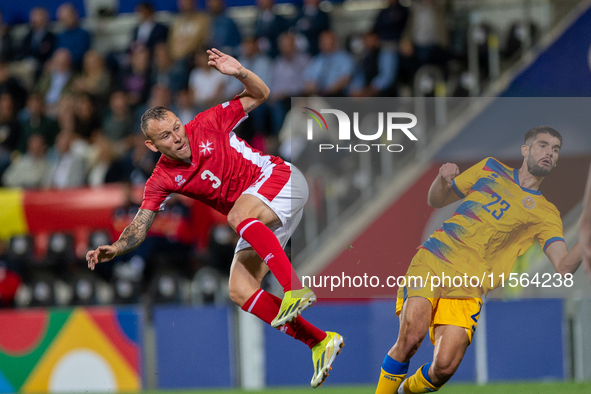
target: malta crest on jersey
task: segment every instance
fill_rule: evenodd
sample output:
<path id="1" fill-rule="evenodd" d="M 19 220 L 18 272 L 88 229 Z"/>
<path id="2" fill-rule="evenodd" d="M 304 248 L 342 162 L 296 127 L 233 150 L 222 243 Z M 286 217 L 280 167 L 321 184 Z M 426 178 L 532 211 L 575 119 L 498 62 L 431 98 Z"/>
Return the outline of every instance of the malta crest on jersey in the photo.
<path id="1" fill-rule="evenodd" d="M 208 141 L 204 142 L 200 142 L 202 143 L 199 145 L 200 152 L 202 157 L 208 157 L 212 155 L 212 151 L 214 150 L 213 145 L 213 143 Z"/>
<path id="2" fill-rule="evenodd" d="M 530 210 L 536 206 L 536 202 L 535 201 L 532 197 L 528 196 L 526 196 L 522 201 L 525 208 L 529 209 Z"/>

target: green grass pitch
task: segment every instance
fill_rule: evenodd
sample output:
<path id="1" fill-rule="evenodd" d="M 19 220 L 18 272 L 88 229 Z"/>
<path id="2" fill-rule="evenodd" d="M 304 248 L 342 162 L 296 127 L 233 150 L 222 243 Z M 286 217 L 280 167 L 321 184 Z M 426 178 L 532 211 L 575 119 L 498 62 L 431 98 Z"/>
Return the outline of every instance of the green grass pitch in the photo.
<path id="1" fill-rule="evenodd" d="M 536 382 L 530 383 L 491 384 L 484 386 L 457 384 L 449 384 L 439 391 L 443 394 L 447 393 L 452 394 L 555 394 L 559 393 L 580 394 L 587 394 L 591 393 L 591 382 L 585 383 L 573 383 L 569 382 L 561 383 L 554 382 L 550 383 L 543 383 Z M 355 386 L 327 385 L 315 390 L 307 387 L 287 388 L 271 388 L 261 391 L 225 390 L 169 391 L 149 391 L 143 393 L 145 394 L 223 394 L 246 393 L 283 394 L 374 394 L 375 386 Z"/>

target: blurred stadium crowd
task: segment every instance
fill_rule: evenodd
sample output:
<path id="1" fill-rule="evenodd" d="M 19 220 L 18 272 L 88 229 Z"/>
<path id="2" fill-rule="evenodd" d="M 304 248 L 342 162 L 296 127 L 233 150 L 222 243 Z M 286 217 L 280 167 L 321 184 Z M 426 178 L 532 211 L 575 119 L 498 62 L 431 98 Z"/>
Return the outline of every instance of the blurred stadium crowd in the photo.
<path id="1" fill-rule="evenodd" d="M 213 46 L 232 55 L 268 83 L 272 96 L 237 130 L 237 134 L 261 151 L 289 156 L 279 145 L 288 138 L 289 126 L 283 124 L 293 96 L 368 97 L 412 95 L 413 78 L 419 68 L 426 64 L 437 65 L 444 76 L 459 75 L 467 69 L 466 24 L 453 23 L 448 2 L 432 0 L 390 0 L 377 14 L 370 30 L 347 36 L 336 36 L 330 14 L 323 11 L 319 0 L 303 0 L 289 16 L 276 13 L 273 0 L 257 0 L 257 14 L 250 35 L 243 34 L 227 12 L 223 0 L 207 0 L 205 10 L 198 9 L 194 0 L 177 0 L 178 12 L 168 25 L 155 21 L 156 8 L 148 1 L 136 4 L 137 23 L 126 50 L 101 53 L 93 49 L 93 35 L 81 27 L 77 9 L 70 3 L 61 4 L 55 16 L 43 8 L 32 9 L 25 36 L 16 38 L 12 27 L 0 21 L 0 186 L 39 189 L 93 188 L 112 183 L 124 183 L 128 202 L 113 213 L 113 233 L 95 234 L 88 244 L 111 242 L 132 218 L 141 202 L 132 191 L 144 185 L 159 157 L 145 147 L 138 120 L 147 108 L 158 105 L 169 107 L 186 124 L 198 113 L 241 92 L 242 84 L 208 67 L 206 49 Z M 141 293 L 170 294 L 162 300 L 180 300 L 175 281 L 194 278 L 194 288 L 217 288 L 216 278 L 227 274 L 236 236 L 227 226 L 213 227 L 211 241 L 205 257 L 198 255 L 192 237 L 155 234 L 131 255 L 100 268 L 101 281 L 112 284 L 114 296 L 101 297 L 92 279 L 84 286 L 72 278 L 69 303 L 117 302 L 138 302 Z M 73 272 L 80 272 L 81 260 L 67 250 L 73 241 L 65 234 L 48 239 L 47 254 L 34 264 L 33 242 L 28 236 L 0 243 L 0 293 L 3 307 L 15 305 L 12 297 L 23 277 L 32 291 L 26 304 L 58 304 L 51 282 L 44 290 L 35 288 L 38 278 L 65 277 Z M 179 229 L 191 220 L 190 207 L 180 198 L 167 204 L 168 219 Z M 510 59 L 520 48 L 514 32 L 510 33 L 502 55 Z M 447 95 L 465 96 L 469 93 L 468 78 Z M 164 281 L 150 266 L 165 267 L 175 274 Z M 199 277 L 193 276 L 200 266 L 214 267 Z M 51 295 L 45 301 L 35 298 L 38 292 Z"/>

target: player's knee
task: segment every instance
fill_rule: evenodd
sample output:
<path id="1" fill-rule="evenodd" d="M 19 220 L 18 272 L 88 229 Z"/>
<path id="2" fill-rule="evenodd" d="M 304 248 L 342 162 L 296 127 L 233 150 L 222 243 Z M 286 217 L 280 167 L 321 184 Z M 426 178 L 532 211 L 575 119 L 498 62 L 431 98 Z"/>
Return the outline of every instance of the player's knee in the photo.
<path id="1" fill-rule="evenodd" d="M 400 353 L 405 357 L 412 357 L 416 353 L 420 346 L 424 337 L 419 334 L 421 333 L 408 333 L 408 334 L 400 337 L 397 342 L 395 346 Z"/>
<path id="2" fill-rule="evenodd" d="M 234 303 L 241 307 L 242 307 L 247 300 L 249 298 L 245 296 L 245 292 L 240 290 L 237 286 L 233 286 L 230 284 L 229 288 L 229 292 L 230 298 Z"/>
<path id="3" fill-rule="evenodd" d="M 405 348 L 406 348 L 408 352 L 413 354 L 417 351 L 421 344 L 424 338 L 419 335 L 421 334 L 413 334 L 408 336 L 406 341 L 405 344 Z"/>
<path id="4" fill-rule="evenodd" d="M 244 212 L 238 209 L 233 209 L 228 213 L 227 217 L 227 221 L 230 226 L 235 230 L 237 230 L 236 229 L 240 223 L 249 218 L 250 216 L 246 215 Z"/>
<path id="5" fill-rule="evenodd" d="M 251 286 L 246 286 L 242 283 L 238 283 L 231 281 L 229 283 L 229 291 L 230 299 L 236 304 L 241 307 L 246 303 L 249 299 L 259 288 L 255 288 Z"/>
<path id="6" fill-rule="evenodd" d="M 451 378 L 458 368 L 459 364 L 452 355 L 442 354 L 438 354 L 434 361 L 432 365 L 432 372 L 435 376 L 440 385 L 446 382 Z"/>
<path id="7" fill-rule="evenodd" d="M 235 230 L 240 223 L 241 221 L 241 216 L 239 212 L 236 212 L 232 210 L 228 213 L 227 217 L 227 221 L 230 226 Z"/>
<path id="8" fill-rule="evenodd" d="M 250 296 L 243 285 L 240 283 L 236 283 L 236 281 L 230 280 L 229 283 L 229 291 L 230 299 L 236 304 L 241 307 L 244 305 Z"/>

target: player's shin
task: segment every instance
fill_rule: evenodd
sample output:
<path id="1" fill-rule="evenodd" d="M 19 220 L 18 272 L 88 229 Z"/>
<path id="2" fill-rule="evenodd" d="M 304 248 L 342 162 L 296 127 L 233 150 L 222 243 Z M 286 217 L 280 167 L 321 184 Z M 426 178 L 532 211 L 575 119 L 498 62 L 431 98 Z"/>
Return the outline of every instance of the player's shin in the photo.
<path id="1" fill-rule="evenodd" d="M 261 289 L 259 289 L 249 298 L 241 308 L 245 311 L 255 315 L 269 325 L 278 312 L 281 304 L 281 299 Z M 289 323 L 279 327 L 279 330 L 292 337 L 304 343 L 311 348 L 322 341 L 326 337 L 326 333 L 313 325 L 301 317 L 297 317 L 296 319 Z"/>
<path id="2" fill-rule="evenodd" d="M 375 394 L 396 394 L 397 391 L 400 385 L 406 376 L 409 367 L 409 363 L 402 363 L 395 360 L 388 355 L 386 355 L 383 362 L 379 379 Z"/>
<path id="3" fill-rule="evenodd" d="M 431 361 L 430 363 L 425 364 L 416 371 L 416 373 L 409 377 L 403 384 L 399 390 L 399 394 L 402 393 L 406 394 L 417 393 L 426 393 L 438 391 L 443 386 L 435 386 L 432 382 L 428 374 L 429 369 L 431 365 Z"/>
<path id="4" fill-rule="evenodd" d="M 261 257 L 283 288 L 284 292 L 299 289 L 303 287 L 275 234 L 259 220 L 253 218 L 249 218 L 242 221 L 236 228 L 237 233 L 250 244 L 257 254 Z"/>

